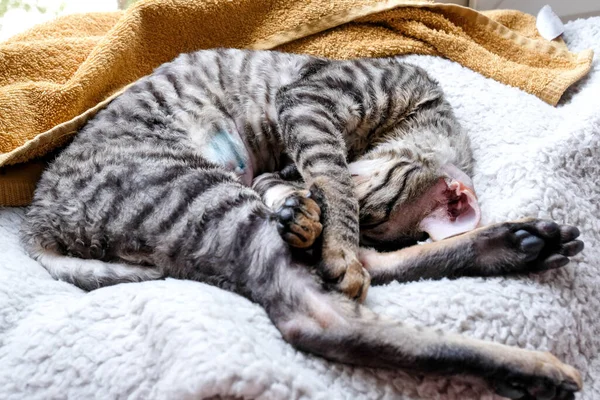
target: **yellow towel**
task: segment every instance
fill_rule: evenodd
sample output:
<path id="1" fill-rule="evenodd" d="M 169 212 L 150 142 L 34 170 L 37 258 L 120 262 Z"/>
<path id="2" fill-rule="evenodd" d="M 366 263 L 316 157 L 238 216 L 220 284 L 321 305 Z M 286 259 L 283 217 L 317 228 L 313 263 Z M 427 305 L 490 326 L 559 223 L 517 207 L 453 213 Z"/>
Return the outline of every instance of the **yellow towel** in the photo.
<path id="1" fill-rule="evenodd" d="M 28 161 L 44 155 L 66 143 L 85 121 L 126 86 L 180 53 L 206 48 L 225 47 L 272 49 L 338 58 L 385 56 L 412 53 L 444 56 L 489 77 L 524 90 L 555 106 L 565 89 L 586 74 L 591 66 L 592 52 L 570 53 L 561 41 L 547 42 L 536 34 L 534 17 L 514 11 L 503 11 L 484 14 L 456 5 L 407 0 L 146 0 L 137 3 L 125 12 L 99 13 L 67 16 L 32 29 L 0 44 L 0 168 L 0 200 L 0 205 L 25 205 L 29 203 L 41 169 L 40 164 L 7 166 Z"/>

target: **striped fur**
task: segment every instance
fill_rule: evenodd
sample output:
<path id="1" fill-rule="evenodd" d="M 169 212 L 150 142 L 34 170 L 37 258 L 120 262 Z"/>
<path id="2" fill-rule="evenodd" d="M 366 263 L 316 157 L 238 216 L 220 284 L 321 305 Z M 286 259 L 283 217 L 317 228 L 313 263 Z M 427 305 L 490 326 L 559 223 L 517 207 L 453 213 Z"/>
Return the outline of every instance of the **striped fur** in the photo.
<path id="1" fill-rule="evenodd" d="M 581 385 L 576 371 L 550 356 L 414 328 L 381 318 L 345 296 L 364 299 L 371 279 L 359 260 L 359 243 L 415 237 L 419 212 L 407 211 L 442 176 L 441 167 L 451 163 L 469 174 L 471 166 L 470 147 L 439 87 L 419 68 L 389 59 L 335 61 L 288 54 L 221 49 L 184 54 L 133 85 L 88 122 L 43 174 L 23 228 L 23 241 L 32 256 L 40 261 L 55 278 L 70 281 L 87 290 L 122 282 L 171 277 L 203 281 L 238 293 L 262 305 L 286 340 L 299 348 L 345 363 L 448 373 L 468 373 L 488 379 L 500 392 L 521 395 L 544 379 L 544 384 L 557 392 L 570 394 Z M 322 256 L 316 271 L 292 259 L 290 248 L 280 235 L 280 216 L 272 209 L 287 193 L 263 199 L 271 183 L 260 179 L 283 169 L 291 160 L 304 183 L 294 189 L 309 191 L 320 206 Z M 473 246 L 479 234 L 452 245 L 455 251 L 469 250 L 467 263 L 481 263 Z M 423 257 L 431 264 L 449 249 L 439 246 Z M 376 280 L 387 281 L 392 271 L 372 268 Z M 380 226 L 406 220 L 391 233 Z"/>

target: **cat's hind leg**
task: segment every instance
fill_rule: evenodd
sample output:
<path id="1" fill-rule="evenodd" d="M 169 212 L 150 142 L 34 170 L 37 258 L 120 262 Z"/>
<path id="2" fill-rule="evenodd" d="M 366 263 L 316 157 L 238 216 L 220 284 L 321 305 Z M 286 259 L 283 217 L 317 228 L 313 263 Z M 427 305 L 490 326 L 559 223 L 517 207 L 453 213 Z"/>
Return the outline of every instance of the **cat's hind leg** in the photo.
<path id="1" fill-rule="evenodd" d="M 403 282 L 423 279 L 440 279 L 446 277 L 503 275 L 509 273 L 520 273 L 537 272 L 562 267 L 568 263 L 570 258 L 583 250 L 584 244 L 579 239 L 579 230 L 575 227 L 567 225 L 560 225 L 552 221 L 535 219 L 527 219 L 521 221 L 509 222 L 491 225 L 437 242 L 413 246 L 393 252 L 380 253 L 372 249 L 362 248 L 359 253 L 361 261 L 371 275 L 373 284 L 381 284 L 396 280 Z"/>
<path id="2" fill-rule="evenodd" d="M 130 186 L 122 188 L 121 218 L 114 218 L 112 224 L 105 224 L 98 213 L 88 214 L 92 218 L 97 214 L 100 219 L 75 219 L 71 225 L 66 224 L 66 208 L 39 208 L 43 203 L 34 204 L 28 219 L 30 238 L 45 246 L 43 233 L 52 230 L 54 235 L 61 234 L 48 223 L 58 222 L 63 229 L 70 227 L 72 233 L 77 233 L 78 223 L 86 223 L 87 230 L 82 230 L 76 241 L 64 243 L 68 236 L 54 238 L 57 250 L 71 246 L 83 256 L 96 257 L 96 252 L 92 252 L 92 227 L 114 238 L 120 232 L 121 240 L 105 243 L 101 253 L 111 254 L 118 267 L 140 260 L 136 268 L 159 264 L 165 276 L 201 281 L 233 291 L 261 305 L 286 340 L 297 348 L 338 362 L 371 367 L 397 368 L 447 374 L 468 374 L 480 377 L 491 383 L 499 393 L 514 398 L 520 398 L 526 395 L 538 399 L 567 398 L 582 385 L 578 373 L 549 354 L 522 350 L 406 326 L 402 323 L 386 320 L 341 294 L 325 291 L 322 280 L 309 265 L 292 262 L 290 247 L 281 237 L 277 227 L 277 219 L 255 191 L 243 185 L 229 174 L 218 169 L 177 169 L 173 177 L 165 176 L 165 165 L 158 163 L 152 172 L 148 168 L 136 170 L 137 179 Z M 108 272 L 99 282 L 89 279 L 96 287 L 123 282 Z M 78 283 L 77 277 L 66 275 L 67 280 Z M 112 262 L 106 262 L 106 268 L 116 267 Z M 95 263 L 105 262 L 96 260 L 80 260 Z M 161 208 L 160 203 L 175 205 Z M 119 174 L 127 174 L 127 170 L 119 169 Z"/>
<path id="3" fill-rule="evenodd" d="M 548 353 L 527 350 L 412 326 L 377 315 L 365 307 L 337 293 L 324 291 L 318 278 L 312 275 L 309 268 L 303 265 L 291 264 L 282 271 L 277 281 L 278 292 L 271 291 L 276 297 L 268 299 L 267 309 L 271 318 L 286 340 L 298 349 L 321 356 L 330 360 L 354 365 L 381 368 L 402 369 L 415 372 L 449 375 L 468 375 L 482 378 L 500 395 L 514 399 L 573 399 L 573 393 L 581 388 L 581 378 L 578 372 Z"/>

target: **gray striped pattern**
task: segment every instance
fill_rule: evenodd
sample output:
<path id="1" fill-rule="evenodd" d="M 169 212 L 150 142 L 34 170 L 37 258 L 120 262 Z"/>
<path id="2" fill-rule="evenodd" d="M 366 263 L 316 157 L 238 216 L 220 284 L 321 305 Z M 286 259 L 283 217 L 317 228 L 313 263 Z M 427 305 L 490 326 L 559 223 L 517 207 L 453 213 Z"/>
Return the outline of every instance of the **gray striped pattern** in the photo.
<path id="1" fill-rule="evenodd" d="M 89 290 L 117 283 L 171 277 L 201 281 L 238 293 L 262 305 L 285 339 L 298 348 L 343 363 L 451 374 L 467 373 L 487 379 L 503 396 L 536 398 L 570 398 L 579 385 L 577 372 L 547 354 L 527 351 L 409 326 L 380 317 L 347 297 L 364 298 L 371 278 L 358 260 L 359 242 L 381 242 L 380 227 L 398 219 L 441 175 L 440 166 L 450 163 L 469 174 L 472 162 L 469 145 L 439 87 L 421 69 L 389 59 L 335 61 L 288 54 L 221 49 L 185 54 L 141 79 L 90 120 L 44 172 L 22 230 L 24 246 L 55 277 Z M 299 174 L 291 190 L 309 189 L 321 208 L 322 242 L 319 264 L 310 266 L 295 256 L 279 234 L 277 213 L 262 198 L 284 178 L 279 172 L 291 164 Z M 401 264 L 371 269 L 375 281 L 385 282 L 395 277 L 411 280 L 420 269 L 431 271 L 428 276 L 439 277 L 461 273 L 438 265 L 440 260 L 457 260 L 462 271 L 486 271 L 476 250 L 479 239 L 494 238 L 485 230 L 422 249 L 393 260 Z M 489 246 L 512 242 L 502 239 L 513 234 L 509 228 L 534 230 L 535 224 L 530 223 L 491 228 L 500 239 Z M 419 234 L 409 222 L 390 238 L 394 241 Z M 500 247 L 498 261 L 519 254 L 516 249 Z M 574 231 L 567 244 L 580 252 Z"/>
<path id="2" fill-rule="evenodd" d="M 248 187 L 255 177 L 281 169 L 284 160 L 293 161 L 304 181 L 319 197 L 323 211 L 323 259 L 321 271 L 325 279 L 337 280 L 354 261 L 359 243 L 359 200 L 361 205 L 360 220 L 365 226 L 388 220 L 392 210 L 417 196 L 420 188 L 439 176 L 440 154 L 468 172 L 471 162 L 468 144 L 438 86 L 421 69 L 389 59 L 334 61 L 289 54 L 221 49 L 184 54 L 139 81 L 89 121 L 43 175 L 30 210 L 24 236 L 28 245 L 75 257 L 161 268 L 165 276 L 197 279 L 227 286 L 242 292 L 247 260 L 256 258 L 252 242 L 263 248 L 259 238 L 275 231 L 270 209 L 263 204 L 259 195 Z M 390 160 L 369 188 L 356 196 L 347 163 L 357 160 Z M 272 243 L 276 253 L 287 253 L 286 245 L 276 238 Z M 76 282 L 91 290 L 97 283 Z M 100 285 L 118 283 L 105 278 Z"/>

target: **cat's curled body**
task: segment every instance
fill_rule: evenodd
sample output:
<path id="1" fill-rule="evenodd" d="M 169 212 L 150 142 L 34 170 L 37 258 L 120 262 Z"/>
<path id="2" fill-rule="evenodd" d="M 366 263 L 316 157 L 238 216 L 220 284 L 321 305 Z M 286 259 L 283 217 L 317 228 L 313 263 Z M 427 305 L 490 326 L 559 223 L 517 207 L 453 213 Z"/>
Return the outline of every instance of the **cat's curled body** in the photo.
<path id="1" fill-rule="evenodd" d="M 537 270 L 561 266 L 582 248 L 576 228 L 535 220 L 495 225 L 439 242 L 383 254 L 365 249 L 359 255 L 359 241 L 369 244 L 417 238 L 419 222 L 447 195 L 445 183 L 453 171 L 470 174 L 472 159 L 467 137 L 461 130 L 439 87 L 422 69 L 389 59 L 334 61 L 284 53 L 231 50 L 211 50 L 182 55 L 134 84 L 88 122 L 43 174 L 22 231 L 25 248 L 55 276 L 89 290 L 114 283 L 171 277 L 203 281 L 239 293 L 262 305 L 285 339 L 299 348 L 338 361 L 361 365 L 480 376 L 493 384 L 497 392 L 512 397 L 571 396 L 581 385 L 578 372 L 546 353 L 527 351 L 412 327 L 380 317 L 347 297 L 364 298 L 371 278 L 375 282 Z M 284 182 L 261 181 L 261 176 L 274 178 L 291 160 L 320 207 L 318 221 L 323 226 L 321 261 L 315 270 L 292 259 L 289 245 L 282 239 L 281 230 L 291 219 L 272 207 L 288 204 L 298 214 L 315 205 L 303 190 L 272 191 Z"/>

